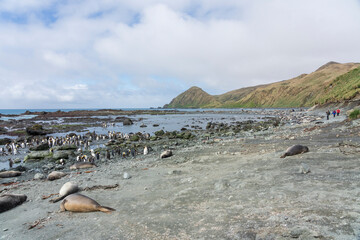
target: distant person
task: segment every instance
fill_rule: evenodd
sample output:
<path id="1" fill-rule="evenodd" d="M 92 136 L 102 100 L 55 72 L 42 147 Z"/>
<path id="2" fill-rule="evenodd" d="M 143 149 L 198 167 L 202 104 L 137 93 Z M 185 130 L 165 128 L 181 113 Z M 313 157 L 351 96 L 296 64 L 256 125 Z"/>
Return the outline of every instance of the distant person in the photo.
<path id="1" fill-rule="evenodd" d="M 336 112 L 335 109 L 332 113 L 334 117 L 336 116 Z"/>
<path id="2" fill-rule="evenodd" d="M 337 109 L 336 111 L 337 115 L 338 117 L 340 113 L 340 109 Z"/>
<path id="3" fill-rule="evenodd" d="M 329 119 L 330 114 L 331 114 L 329 110 L 326 112 L 327 118 L 328 121 Z"/>

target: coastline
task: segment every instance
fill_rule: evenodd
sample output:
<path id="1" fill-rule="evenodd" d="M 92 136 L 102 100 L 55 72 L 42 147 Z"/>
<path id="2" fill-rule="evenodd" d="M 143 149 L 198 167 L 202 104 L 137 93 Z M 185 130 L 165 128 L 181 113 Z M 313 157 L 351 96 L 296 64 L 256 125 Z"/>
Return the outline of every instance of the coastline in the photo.
<path id="1" fill-rule="evenodd" d="M 2 193 L 20 193 L 28 195 L 28 200 L 21 205 L 1 214 L 2 233 L 0 239 L 71 239 L 75 238 L 102 239 L 275 239 L 353 239 L 359 237 L 360 221 L 360 208 L 357 203 L 357 196 L 360 192 L 358 184 L 360 168 L 358 164 L 360 146 L 358 146 L 360 124 L 359 120 L 348 122 L 342 117 L 318 125 L 315 121 L 276 127 L 261 131 L 225 137 L 214 137 L 199 139 L 190 144 L 178 145 L 174 139 L 147 155 L 139 155 L 134 159 L 113 159 L 103 162 L 91 172 L 63 170 L 69 174 L 61 179 L 53 181 L 39 180 L 32 180 L 32 172 L 24 182 L 3 187 Z M 94 186 L 120 185 L 112 189 L 98 189 L 81 192 L 102 204 L 116 209 L 116 213 L 106 214 L 100 212 L 86 213 L 58 212 L 60 203 L 50 204 L 47 199 L 42 201 L 41 196 L 57 193 L 62 185 L 69 181 L 75 181 L 82 188 Z M 290 146 L 296 144 L 309 145 L 310 152 L 280 159 L 280 155 Z M 175 155 L 165 159 L 159 159 L 160 151 L 170 147 Z M 304 164 L 310 167 L 310 173 L 303 174 L 299 171 Z M 130 179 L 122 178 L 125 171 L 131 175 Z M 38 225 L 32 229 L 27 229 L 38 220 Z M 11 180 L 1 178 L 1 183 Z"/>

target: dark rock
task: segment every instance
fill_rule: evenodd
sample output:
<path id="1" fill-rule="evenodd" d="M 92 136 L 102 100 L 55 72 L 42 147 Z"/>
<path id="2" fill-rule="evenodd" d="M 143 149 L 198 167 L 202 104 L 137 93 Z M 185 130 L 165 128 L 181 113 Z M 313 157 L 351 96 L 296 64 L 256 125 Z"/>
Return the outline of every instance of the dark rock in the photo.
<path id="1" fill-rule="evenodd" d="M 156 131 L 155 134 L 157 136 L 162 136 L 166 133 L 162 130 L 158 130 L 160 131 Z"/>
<path id="2" fill-rule="evenodd" d="M 26 133 L 33 136 L 40 135 L 45 135 L 49 132 L 44 129 L 43 130 L 43 126 L 39 124 L 35 124 L 35 125 L 30 126 L 26 128 Z"/>
<path id="3" fill-rule="evenodd" d="M 0 145 L 10 144 L 12 140 L 8 138 L 2 138 L 4 139 L 0 139 Z"/>
<path id="4" fill-rule="evenodd" d="M 125 118 L 123 121 L 123 125 L 125 126 L 126 125 L 132 125 L 133 123 L 133 121 L 129 118 Z"/>
<path id="5" fill-rule="evenodd" d="M 31 147 L 30 146 L 30 151 L 39 151 L 48 150 L 49 148 L 49 147 L 48 143 L 44 143 L 39 145 Z"/>

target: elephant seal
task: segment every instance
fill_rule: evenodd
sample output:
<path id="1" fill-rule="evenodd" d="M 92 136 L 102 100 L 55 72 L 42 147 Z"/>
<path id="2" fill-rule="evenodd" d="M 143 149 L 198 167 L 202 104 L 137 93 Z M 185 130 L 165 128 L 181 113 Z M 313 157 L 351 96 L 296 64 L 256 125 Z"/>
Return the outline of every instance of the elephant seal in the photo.
<path id="1" fill-rule="evenodd" d="M 286 152 L 279 158 L 285 158 L 286 156 L 290 156 L 299 154 L 304 153 L 309 151 L 309 148 L 307 146 L 299 145 L 295 145 L 290 147 L 286 150 Z"/>
<path id="2" fill-rule="evenodd" d="M 27 198 L 27 196 L 23 194 L 5 194 L 0 196 L 0 213 L 4 212 L 13 208 L 23 203 Z"/>
<path id="3" fill-rule="evenodd" d="M 78 193 L 73 193 L 75 194 L 68 195 L 62 202 L 60 206 L 61 211 L 82 212 L 88 212 L 101 211 L 106 213 L 110 213 L 112 211 L 116 211 L 115 209 L 108 207 L 102 206 L 94 200 L 88 197 Z"/>
<path id="4" fill-rule="evenodd" d="M 49 201 L 53 203 L 57 202 L 61 200 L 67 196 L 74 193 L 78 192 L 80 190 L 77 184 L 73 182 L 66 182 L 61 188 L 59 192 L 59 197 L 49 200 Z"/>
<path id="5" fill-rule="evenodd" d="M 90 168 L 95 167 L 97 166 L 93 163 L 89 162 L 78 162 L 70 166 L 70 170 L 73 170 L 85 168 Z"/>
<path id="6" fill-rule="evenodd" d="M 6 178 L 20 176 L 21 174 L 21 172 L 19 171 L 3 171 L 5 172 L 0 172 L 0 178 Z"/>
<path id="7" fill-rule="evenodd" d="M 52 172 L 48 175 L 47 180 L 51 181 L 62 178 L 63 177 L 68 174 L 65 173 L 56 171 L 54 171 Z"/>
<path id="8" fill-rule="evenodd" d="M 171 150 L 167 150 L 163 152 L 162 152 L 160 156 L 160 158 L 165 158 L 169 157 L 173 155 Z"/>

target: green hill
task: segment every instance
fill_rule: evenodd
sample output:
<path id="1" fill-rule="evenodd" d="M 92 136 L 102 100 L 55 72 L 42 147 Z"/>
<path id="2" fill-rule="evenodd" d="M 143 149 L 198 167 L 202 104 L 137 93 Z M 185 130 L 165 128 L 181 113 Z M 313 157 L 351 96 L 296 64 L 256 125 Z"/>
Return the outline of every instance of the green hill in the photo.
<path id="1" fill-rule="evenodd" d="M 297 77 L 291 79 L 270 84 L 244 88 L 235 90 L 219 95 L 212 96 L 201 89 L 196 87 L 191 88 L 172 100 L 170 104 L 163 106 L 166 108 L 198 108 L 221 107 L 231 108 L 250 107 L 309 107 L 318 103 L 322 104 L 330 102 L 337 102 L 355 98 L 360 95 L 360 63 L 350 63 L 342 64 L 334 62 L 329 62 L 310 74 L 303 74 Z"/>

